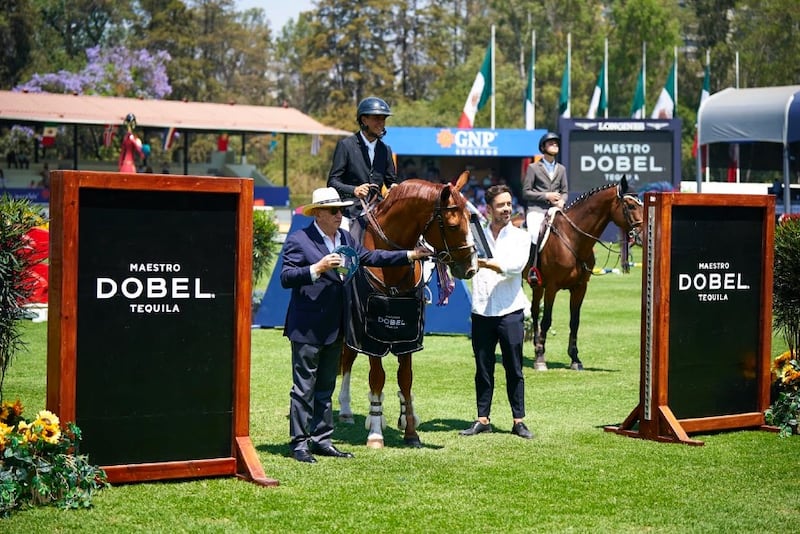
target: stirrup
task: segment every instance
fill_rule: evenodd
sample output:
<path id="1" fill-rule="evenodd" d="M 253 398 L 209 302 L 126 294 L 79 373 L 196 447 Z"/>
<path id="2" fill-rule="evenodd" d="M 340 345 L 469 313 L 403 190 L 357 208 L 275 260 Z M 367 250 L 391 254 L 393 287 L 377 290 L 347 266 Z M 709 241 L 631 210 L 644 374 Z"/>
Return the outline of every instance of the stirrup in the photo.
<path id="1" fill-rule="evenodd" d="M 534 266 L 530 268 L 527 276 L 527 280 L 530 286 L 542 286 L 542 278 L 540 273 L 537 267 Z"/>

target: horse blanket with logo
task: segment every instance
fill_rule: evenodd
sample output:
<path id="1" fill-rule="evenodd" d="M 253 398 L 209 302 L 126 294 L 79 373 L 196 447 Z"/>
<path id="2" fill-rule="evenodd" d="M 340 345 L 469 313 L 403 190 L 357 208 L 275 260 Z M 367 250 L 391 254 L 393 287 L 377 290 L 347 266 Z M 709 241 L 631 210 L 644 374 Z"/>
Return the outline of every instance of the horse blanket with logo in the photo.
<path id="1" fill-rule="evenodd" d="M 358 269 L 348 286 L 346 293 L 350 312 L 350 320 L 345 326 L 345 343 L 354 350 L 372 356 L 382 357 L 390 352 L 396 355 L 412 353 L 423 349 L 422 341 L 424 332 L 424 302 L 423 297 L 424 285 L 422 281 L 410 291 L 394 295 L 387 295 L 375 288 L 367 277 L 374 276 L 365 269 Z"/>

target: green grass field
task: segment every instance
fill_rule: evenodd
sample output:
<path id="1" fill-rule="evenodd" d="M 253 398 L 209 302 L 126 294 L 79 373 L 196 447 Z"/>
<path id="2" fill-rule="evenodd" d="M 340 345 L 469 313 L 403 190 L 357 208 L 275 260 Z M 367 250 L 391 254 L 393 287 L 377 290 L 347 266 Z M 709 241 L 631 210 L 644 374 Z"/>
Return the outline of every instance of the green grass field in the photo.
<path id="1" fill-rule="evenodd" d="M 358 357 L 353 380 L 355 426 L 337 426 L 335 444 L 357 455 L 352 461 L 321 457 L 316 465 L 299 464 L 288 456 L 288 395 L 291 384 L 289 344 L 277 329 L 252 331 L 251 435 L 266 474 L 281 481 L 278 487 L 264 488 L 233 478 L 123 485 L 99 492 L 92 510 L 63 512 L 50 508 L 24 510 L 0 522 L 4 532 L 429 532 L 795 532 L 800 521 L 799 438 L 782 439 L 766 431 L 741 431 L 695 436 L 706 443 L 700 448 L 633 439 L 602 431 L 604 425 L 620 423 L 638 402 L 641 270 L 636 267 L 631 275 L 599 275 L 592 280 L 584 306 L 579 344 L 586 372 L 569 371 L 566 352 L 568 294 L 562 291 L 557 298 L 554 322 L 556 334 L 548 339 L 549 372 L 532 371 L 533 350 L 525 353 L 527 421 L 536 438 L 528 442 L 510 434 L 511 420 L 501 365 L 497 367 L 493 419 L 495 433 L 464 438 L 457 434 L 475 418 L 474 371 L 469 338 L 454 336 L 427 336 L 424 351 L 415 356 L 415 397 L 424 449 L 405 449 L 395 423 L 399 409 L 393 380 L 397 361 L 387 358 L 386 449 L 367 450 L 363 422 L 367 407 L 367 358 Z M 28 416 L 45 406 L 46 325 L 26 323 L 22 326 L 30 349 L 18 355 L 7 374 L 5 398 L 22 398 Z M 771 353 L 777 355 L 786 348 L 777 337 Z M 196 429 L 186 428 L 186 439 L 198 439 Z"/>

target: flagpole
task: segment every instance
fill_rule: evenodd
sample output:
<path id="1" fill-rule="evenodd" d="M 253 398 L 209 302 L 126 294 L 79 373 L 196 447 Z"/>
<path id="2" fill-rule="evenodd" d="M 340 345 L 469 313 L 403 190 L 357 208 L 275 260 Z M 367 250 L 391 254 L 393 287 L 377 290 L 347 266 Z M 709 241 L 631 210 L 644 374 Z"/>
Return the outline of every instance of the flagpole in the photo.
<path id="1" fill-rule="evenodd" d="M 571 31 L 568 34 L 568 54 L 567 58 L 568 64 L 568 79 L 567 102 L 568 107 L 570 110 L 570 117 L 572 117 L 571 110 Z"/>
<path id="2" fill-rule="evenodd" d="M 495 25 L 492 25 L 491 30 L 491 81 L 492 85 L 491 100 L 491 129 L 494 130 L 495 128 L 495 58 Z"/>
<path id="3" fill-rule="evenodd" d="M 674 48 L 674 54 L 673 63 L 674 67 L 673 86 L 673 91 L 674 97 L 672 119 L 677 118 L 678 114 L 677 112 L 678 110 L 678 48 L 676 45 Z"/>
<path id="4" fill-rule="evenodd" d="M 604 111 L 604 118 L 608 119 L 608 52 L 608 38 L 605 38 L 604 47 L 603 79 L 603 96 L 605 96 L 606 105 Z M 602 97 L 601 100 L 602 103 Z"/>
<path id="5" fill-rule="evenodd" d="M 531 67 L 530 65 L 531 73 L 531 86 L 532 109 L 532 126 L 535 130 L 535 114 L 536 116 L 535 108 L 535 95 L 536 79 L 535 72 L 536 50 L 536 33 L 535 28 L 532 32 L 532 48 Z"/>
<path id="6" fill-rule="evenodd" d="M 643 59 L 642 62 L 642 77 L 643 99 L 641 111 L 641 118 L 645 118 L 646 100 L 646 41 L 643 41 L 642 50 Z"/>
<path id="7" fill-rule="evenodd" d="M 739 145 L 737 142 L 734 146 L 735 169 L 735 173 L 736 183 L 740 183 L 740 176 L 739 153 Z M 739 89 L 739 53 L 740 52 L 736 51 L 735 56 L 735 74 L 736 88 Z"/>
<path id="8" fill-rule="evenodd" d="M 701 161 L 705 155 L 705 181 L 710 183 L 710 163 L 708 159 L 709 153 L 708 147 L 706 144 L 705 149 L 705 154 L 701 154 Z M 706 67 L 710 70 L 710 51 L 708 48 L 706 51 Z M 710 87 L 709 92 L 710 94 Z"/>

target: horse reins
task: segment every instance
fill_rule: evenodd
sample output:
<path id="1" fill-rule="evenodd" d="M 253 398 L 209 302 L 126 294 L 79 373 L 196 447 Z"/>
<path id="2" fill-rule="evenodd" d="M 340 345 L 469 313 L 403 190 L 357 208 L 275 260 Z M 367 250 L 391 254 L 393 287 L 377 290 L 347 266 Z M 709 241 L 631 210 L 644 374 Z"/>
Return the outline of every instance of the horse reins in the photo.
<path id="1" fill-rule="evenodd" d="M 616 251 L 604 243 L 599 238 L 592 235 L 578 227 L 576 223 L 562 210 L 558 210 L 554 216 L 560 213 L 575 231 L 599 244 L 610 253 Z M 551 222 L 550 225 L 551 231 L 560 239 L 573 255 L 580 263 L 582 268 L 587 272 L 591 272 L 587 266 L 585 260 L 581 260 L 577 253 L 568 241 Z M 641 222 L 636 223 L 631 220 L 630 210 L 624 200 L 625 197 L 634 198 L 638 203 L 638 198 L 632 195 L 625 195 L 619 198 L 622 202 L 623 214 L 627 222 L 632 228 L 628 233 L 629 237 L 633 236 L 637 227 L 641 225 Z"/>

